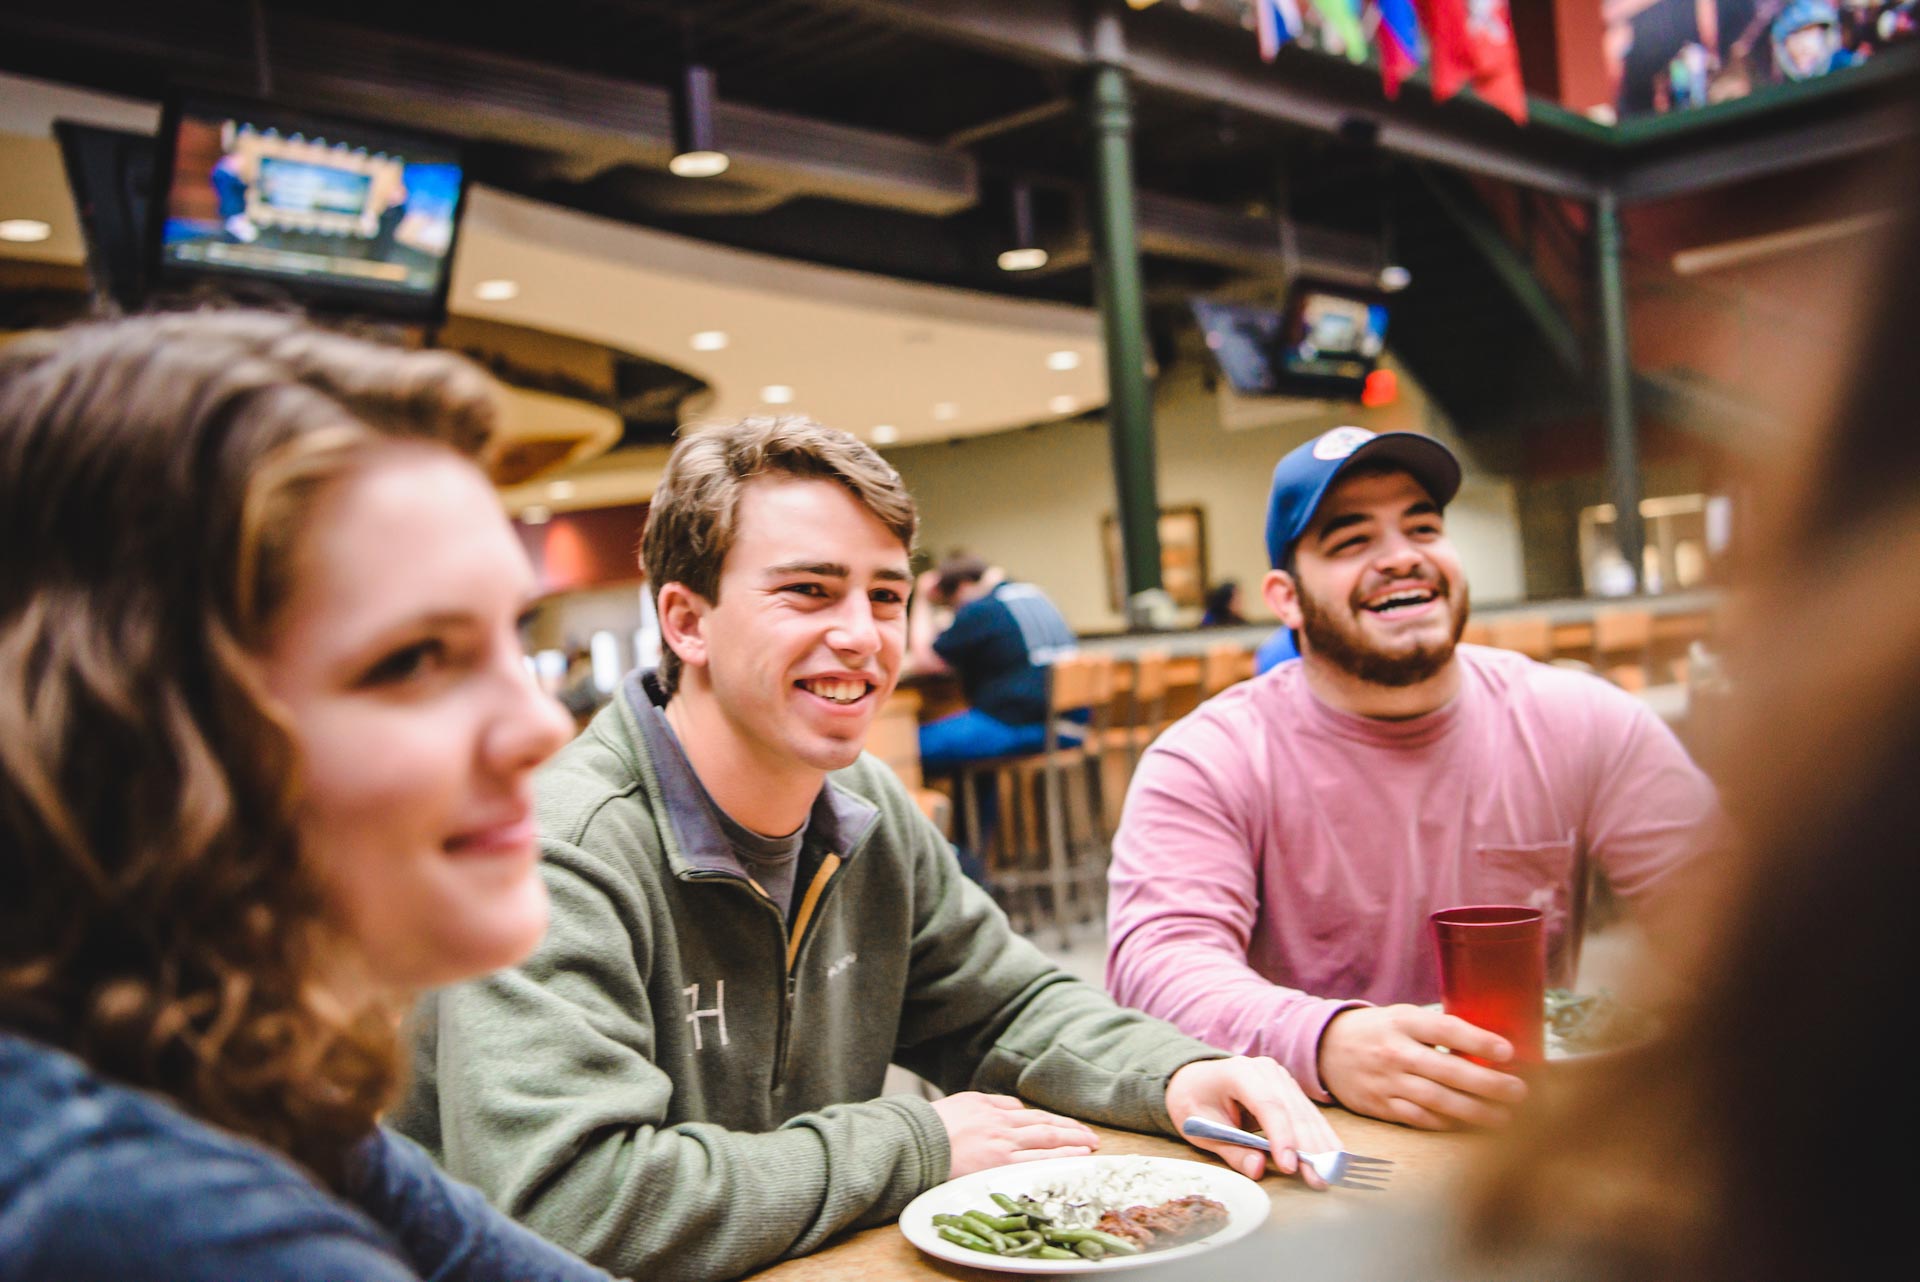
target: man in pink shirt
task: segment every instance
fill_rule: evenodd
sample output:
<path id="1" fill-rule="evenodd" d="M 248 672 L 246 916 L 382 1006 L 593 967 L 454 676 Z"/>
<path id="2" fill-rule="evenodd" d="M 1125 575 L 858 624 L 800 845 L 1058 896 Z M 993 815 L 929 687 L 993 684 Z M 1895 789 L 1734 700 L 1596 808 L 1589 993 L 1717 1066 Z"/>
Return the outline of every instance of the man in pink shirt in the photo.
<path id="1" fill-rule="evenodd" d="M 1262 584 L 1265 601 L 1300 639 L 1301 658 L 1215 697 L 1161 736 L 1139 763 L 1113 849 L 1106 981 L 1114 996 L 1225 1050 L 1275 1057 L 1315 1098 L 1424 1128 L 1496 1124 L 1526 1092 L 1520 1078 L 1435 1047 L 1503 1062 L 1513 1053 L 1505 1039 L 1423 1006 L 1440 997 L 1426 917 L 1436 908 L 1475 903 L 1530 903 L 1547 911 L 1550 983 L 1570 980 L 1587 867 L 1597 861 L 1623 898 L 1643 902 L 1700 846 L 1718 812 L 1713 789 L 1667 728 L 1636 699 L 1597 678 L 1458 641 L 1468 618 L 1468 588 L 1442 512 L 1459 487 L 1460 467 L 1447 448 L 1425 436 L 1340 427 L 1295 449 L 1276 466 L 1266 531 L 1272 569 Z"/>

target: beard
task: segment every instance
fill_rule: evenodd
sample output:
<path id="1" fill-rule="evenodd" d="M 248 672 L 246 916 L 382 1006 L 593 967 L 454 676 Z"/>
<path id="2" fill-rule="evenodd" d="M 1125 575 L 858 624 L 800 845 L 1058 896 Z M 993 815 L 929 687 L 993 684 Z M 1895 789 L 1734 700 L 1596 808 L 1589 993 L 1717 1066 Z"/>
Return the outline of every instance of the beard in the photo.
<path id="1" fill-rule="evenodd" d="M 1433 586 L 1455 609 L 1450 635 L 1443 641 L 1421 643 L 1409 651 L 1388 653 L 1369 643 L 1357 628 L 1324 607 L 1296 580 L 1296 593 L 1302 615 L 1302 632 L 1307 642 L 1307 651 L 1358 680 L 1395 689 L 1416 685 L 1436 675 L 1450 661 L 1466 627 L 1470 611 L 1467 588 L 1463 584 L 1456 602 L 1447 579 L 1441 576 Z"/>

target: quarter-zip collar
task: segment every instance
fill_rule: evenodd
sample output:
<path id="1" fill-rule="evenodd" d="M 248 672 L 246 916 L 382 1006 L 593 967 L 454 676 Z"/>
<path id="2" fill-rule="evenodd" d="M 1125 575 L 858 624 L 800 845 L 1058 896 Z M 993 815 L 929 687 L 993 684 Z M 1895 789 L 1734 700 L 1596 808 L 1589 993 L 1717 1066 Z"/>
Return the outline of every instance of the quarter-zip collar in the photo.
<path id="1" fill-rule="evenodd" d="M 666 699 L 652 670 L 632 673 L 623 685 L 623 693 L 638 732 L 635 741 L 647 772 L 653 775 L 665 804 L 669 863 L 675 876 L 683 879 L 719 873 L 751 880 L 710 809 L 712 804 L 663 713 Z M 829 776 L 810 809 L 805 845 L 837 856 L 840 865 L 853 858 L 879 823 L 880 813 L 875 806 L 838 785 Z M 796 894 L 803 894 L 807 887 L 796 885 Z"/>

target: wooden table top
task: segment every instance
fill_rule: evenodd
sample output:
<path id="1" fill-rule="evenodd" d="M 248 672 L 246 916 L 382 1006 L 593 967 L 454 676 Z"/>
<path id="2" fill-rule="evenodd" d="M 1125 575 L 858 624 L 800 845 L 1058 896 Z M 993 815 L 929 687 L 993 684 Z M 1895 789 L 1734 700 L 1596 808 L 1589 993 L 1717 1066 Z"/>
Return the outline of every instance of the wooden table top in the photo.
<path id="1" fill-rule="evenodd" d="M 1262 1235 L 1423 1195 L 1436 1195 L 1485 1140 L 1471 1135 L 1419 1131 L 1333 1109 L 1329 1117 L 1347 1150 L 1394 1160 L 1393 1178 L 1387 1191 L 1309 1190 L 1298 1179 L 1270 1174 L 1262 1183 L 1271 1200 L 1271 1215 L 1260 1231 Z M 750 1276 L 757 1282 L 903 1282 L 944 1277 L 988 1282 L 1014 1275 L 953 1265 L 922 1254 L 909 1243 L 894 1223 L 841 1237 L 810 1256 L 787 1261 Z M 1102 1155 L 1151 1155 L 1214 1162 L 1215 1158 L 1172 1138 L 1112 1130 L 1096 1126 Z"/>

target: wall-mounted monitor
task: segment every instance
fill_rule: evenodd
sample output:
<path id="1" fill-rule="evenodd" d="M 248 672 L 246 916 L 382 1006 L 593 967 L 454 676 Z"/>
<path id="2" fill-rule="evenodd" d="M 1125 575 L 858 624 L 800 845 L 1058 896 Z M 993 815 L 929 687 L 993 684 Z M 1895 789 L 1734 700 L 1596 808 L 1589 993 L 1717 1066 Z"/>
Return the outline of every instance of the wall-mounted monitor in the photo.
<path id="1" fill-rule="evenodd" d="M 303 302 L 327 308 L 376 312 L 432 324 L 441 320 L 466 182 L 457 144 L 429 135 L 241 100 L 183 94 L 171 100 L 162 124 L 150 263 L 153 285 L 178 287 L 203 282 L 268 282 Z"/>
<path id="2" fill-rule="evenodd" d="M 1240 396 L 1269 396 L 1282 394 L 1277 382 L 1274 355 L 1281 333 L 1281 313 L 1270 307 L 1196 299 L 1190 305 L 1209 350 L 1231 389 Z"/>
<path id="3" fill-rule="evenodd" d="M 1302 279 L 1291 286 L 1281 317 L 1279 344 L 1276 351 L 1277 379 L 1284 393 L 1357 400 L 1385 347 L 1389 313 L 1382 293 Z"/>
<path id="4" fill-rule="evenodd" d="M 1293 284 L 1282 308 L 1196 299 L 1190 304 L 1209 349 L 1232 390 L 1240 396 L 1283 396 L 1357 400 L 1384 349 L 1388 316 L 1383 294 L 1354 287 L 1301 279 Z"/>

